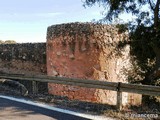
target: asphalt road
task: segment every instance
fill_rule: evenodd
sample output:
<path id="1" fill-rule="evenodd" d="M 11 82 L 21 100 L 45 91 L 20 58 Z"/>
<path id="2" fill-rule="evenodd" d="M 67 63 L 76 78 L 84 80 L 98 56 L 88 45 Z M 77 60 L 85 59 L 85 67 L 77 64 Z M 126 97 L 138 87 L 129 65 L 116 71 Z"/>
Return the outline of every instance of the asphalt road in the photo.
<path id="1" fill-rule="evenodd" d="M 6 99 L 2 98 L 0 98 L 0 120 L 90 120 L 88 119 L 79 117 L 63 113 L 62 113 L 55 111 L 54 111 L 47 109 L 35 106 L 22 103 Z"/>

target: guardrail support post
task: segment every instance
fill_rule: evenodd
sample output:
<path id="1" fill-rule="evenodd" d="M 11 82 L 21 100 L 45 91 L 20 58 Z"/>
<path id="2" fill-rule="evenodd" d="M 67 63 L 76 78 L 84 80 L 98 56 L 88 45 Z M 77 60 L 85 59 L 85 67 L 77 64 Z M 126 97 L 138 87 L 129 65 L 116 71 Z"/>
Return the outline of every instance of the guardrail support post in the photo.
<path id="1" fill-rule="evenodd" d="M 120 91 L 121 83 L 122 82 L 118 82 L 117 91 L 117 109 L 120 110 L 122 109 L 122 92 Z"/>
<path id="2" fill-rule="evenodd" d="M 32 92 L 33 94 L 37 94 L 38 93 L 37 82 L 36 81 L 32 81 Z"/>

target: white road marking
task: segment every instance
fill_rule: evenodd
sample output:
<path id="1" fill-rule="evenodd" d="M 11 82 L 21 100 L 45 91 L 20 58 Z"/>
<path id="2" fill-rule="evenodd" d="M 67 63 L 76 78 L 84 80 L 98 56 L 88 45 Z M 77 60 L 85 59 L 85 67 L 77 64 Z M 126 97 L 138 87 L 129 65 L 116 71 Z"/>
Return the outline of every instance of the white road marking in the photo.
<path id="1" fill-rule="evenodd" d="M 108 117 L 96 115 L 86 114 L 72 111 L 68 110 L 55 107 L 51 106 L 50 106 L 46 104 L 35 102 L 28 100 L 17 98 L 7 96 L 1 95 L 0 94 L 0 98 L 2 98 L 14 101 L 23 103 L 36 106 L 51 110 L 63 113 L 72 115 L 77 116 L 84 118 L 95 120 L 116 120 L 116 119 Z"/>

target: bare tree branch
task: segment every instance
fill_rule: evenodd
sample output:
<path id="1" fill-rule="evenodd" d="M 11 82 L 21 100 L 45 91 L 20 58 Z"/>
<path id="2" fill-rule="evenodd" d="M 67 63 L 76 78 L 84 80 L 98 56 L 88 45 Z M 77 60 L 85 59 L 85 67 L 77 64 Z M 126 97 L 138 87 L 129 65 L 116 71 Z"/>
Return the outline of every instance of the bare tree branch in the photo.
<path id="1" fill-rule="evenodd" d="M 156 5 L 154 11 L 154 25 L 156 29 L 158 26 L 159 16 L 159 12 L 160 0 L 157 0 Z"/>
<path id="2" fill-rule="evenodd" d="M 153 6 L 151 0 L 148 0 L 149 4 L 150 4 L 150 8 L 154 11 L 154 7 Z"/>

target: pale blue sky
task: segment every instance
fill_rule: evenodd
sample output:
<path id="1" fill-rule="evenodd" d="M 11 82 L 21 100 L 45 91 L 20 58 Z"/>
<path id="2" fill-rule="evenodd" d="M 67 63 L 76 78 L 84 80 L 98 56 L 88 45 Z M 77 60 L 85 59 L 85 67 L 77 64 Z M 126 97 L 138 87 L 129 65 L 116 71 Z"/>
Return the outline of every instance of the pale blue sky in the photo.
<path id="1" fill-rule="evenodd" d="M 102 18 L 102 15 L 100 15 L 100 11 L 104 10 L 103 9 L 98 7 L 99 6 L 95 6 L 91 8 L 85 8 L 82 6 L 83 4 L 81 0 L 0 0 L 0 40 L 15 40 L 18 42 L 46 42 L 46 31 L 48 26 L 56 24 L 72 22 L 89 22 L 93 19 L 98 19 Z"/>

